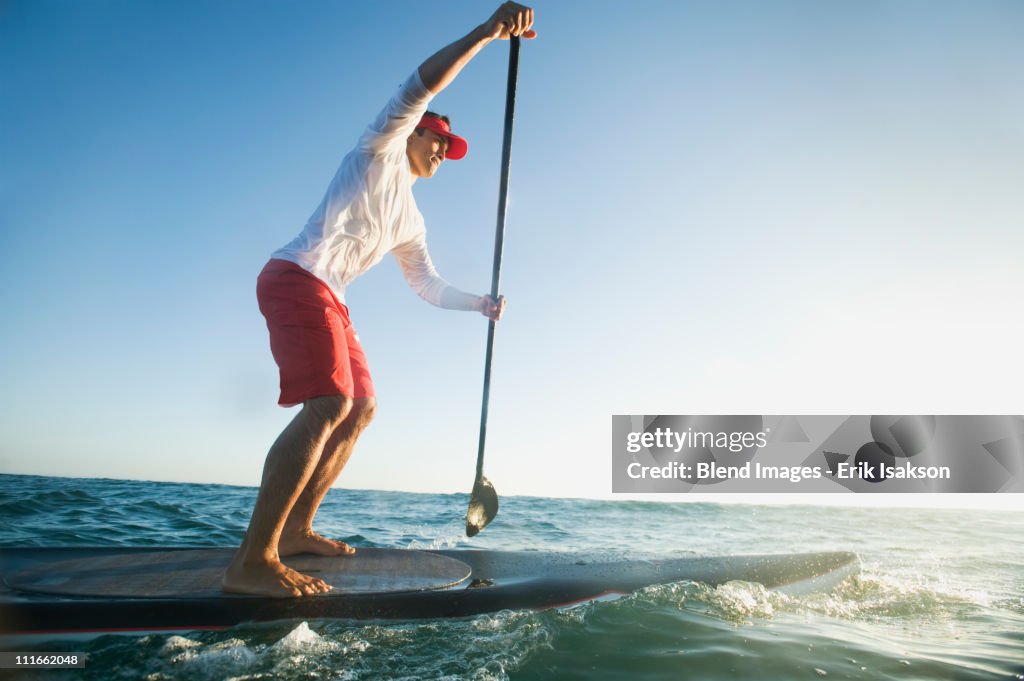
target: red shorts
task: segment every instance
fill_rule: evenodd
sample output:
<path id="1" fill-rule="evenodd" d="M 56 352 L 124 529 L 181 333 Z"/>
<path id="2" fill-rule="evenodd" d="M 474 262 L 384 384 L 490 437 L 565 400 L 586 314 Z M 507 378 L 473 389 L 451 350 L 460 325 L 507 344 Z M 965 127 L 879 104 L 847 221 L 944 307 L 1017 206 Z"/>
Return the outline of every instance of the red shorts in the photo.
<path id="1" fill-rule="evenodd" d="M 280 370 L 280 406 L 292 406 L 320 396 L 341 395 L 357 398 L 372 397 L 374 392 L 366 357 L 350 320 L 348 309 L 321 280 L 294 263 L 272 258 L 259 275 L 257 285 L 259 308 L 267 321 L 272 354 Z"/>

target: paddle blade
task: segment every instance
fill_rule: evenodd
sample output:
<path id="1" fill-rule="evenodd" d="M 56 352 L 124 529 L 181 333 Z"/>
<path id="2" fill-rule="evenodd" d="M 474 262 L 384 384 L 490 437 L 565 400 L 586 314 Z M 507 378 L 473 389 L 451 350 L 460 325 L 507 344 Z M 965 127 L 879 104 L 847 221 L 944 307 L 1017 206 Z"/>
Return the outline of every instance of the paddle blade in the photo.
<path id="1" fill-rule="evenodd" d="M 499 504 L 497 494 L 492 484 L 486 478 L 482 476 L 475 481 L 466 517 L 466 533 L 468 537 L 473 537 L 485 528 L 494 518 L 498 512 Z"/>

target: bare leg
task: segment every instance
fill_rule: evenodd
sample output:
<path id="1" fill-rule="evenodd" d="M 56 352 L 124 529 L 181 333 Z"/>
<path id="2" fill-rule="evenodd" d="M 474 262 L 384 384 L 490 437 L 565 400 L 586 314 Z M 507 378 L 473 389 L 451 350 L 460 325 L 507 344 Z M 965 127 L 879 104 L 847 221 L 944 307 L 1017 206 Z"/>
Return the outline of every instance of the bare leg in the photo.
<path id="1" fill-rule="evenodd" d="M 307 401 L 301 411 L 285 429 L 272 446 L 266 460 L 260 490 L 244 541 L 224 575 L 221 585 L 225 592 L 285 597 L 308 595 L 329 591 L 330 587 L 322 580 L 305 575 L 283 565 L 277 550 L 286 518 L 316 469 L 329 438 L 347 416 L 353 401 L 345 396 L 315 398 Z"/>
<path id="2" fill-rule="evenodd" d="M 350 457 L 357 439 L 372 419 L 375 411 L 375 398 L 356 398 L 346 419 L 330 437 L 316 468 L 298 499 L 292 508 L 280 537 L 279 552 L 281 557 L 302 553 L 314 553 L 322 555 L 352 555 L 356 550 L 343 542 L 322 537 L 312 530 L 312 522 L 321 502 L 340 474 Z"/>

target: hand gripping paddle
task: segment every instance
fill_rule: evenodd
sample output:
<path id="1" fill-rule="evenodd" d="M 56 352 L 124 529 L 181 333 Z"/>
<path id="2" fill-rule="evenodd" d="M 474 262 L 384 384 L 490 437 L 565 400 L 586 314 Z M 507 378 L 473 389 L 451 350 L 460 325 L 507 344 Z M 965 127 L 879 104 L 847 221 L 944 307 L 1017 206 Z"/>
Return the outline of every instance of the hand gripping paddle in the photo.
<path id="1" fill-rule="evenodd" d="M 475 481 L 466 517 L 466 534 L 470 537 L 475 536 L 489 524 L 497 514 L 499 505 L 497 494 L 492 484 L 483 474 L 483 465 L 495 326 L 495 321 L 490 320 L 488 326 L 480 429 Z M 520 40 L 518 36 L 511 36 L 510 47 L 501 167 L 500 185 L 492 278 L 491 296 L 496 302 L 499 296 L 499 289 L 504 230 L 506 221 L 511 147 Z"/>

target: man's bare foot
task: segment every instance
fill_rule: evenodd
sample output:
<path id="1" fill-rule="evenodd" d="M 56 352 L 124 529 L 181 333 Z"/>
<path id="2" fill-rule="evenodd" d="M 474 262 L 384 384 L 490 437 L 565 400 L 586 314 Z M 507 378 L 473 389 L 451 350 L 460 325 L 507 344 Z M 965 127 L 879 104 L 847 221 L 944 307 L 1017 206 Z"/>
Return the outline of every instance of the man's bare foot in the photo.
<path id="1" fill-rule="evenodd" d="M 308 529 L 300 531 L 290 531 L 286 528 L 282 534 L 278 546 L 279 555 L 283 557 L 305 553 L 309 553 L 326 556 L 352 555 L 356 553 L 355 549 L 344 542 L 326 538 Z"/>
<path id="2" fill-rule="evenodd" d="M 281 598 L 309 596 L 329 592 L 333 588 L 322 580 L 309 576 L 287 567 L 279 561 L 241 563 L 236 559 L 226 570 L 222 580 L 223 592 L 230 593 L 267 596 Z"/>

